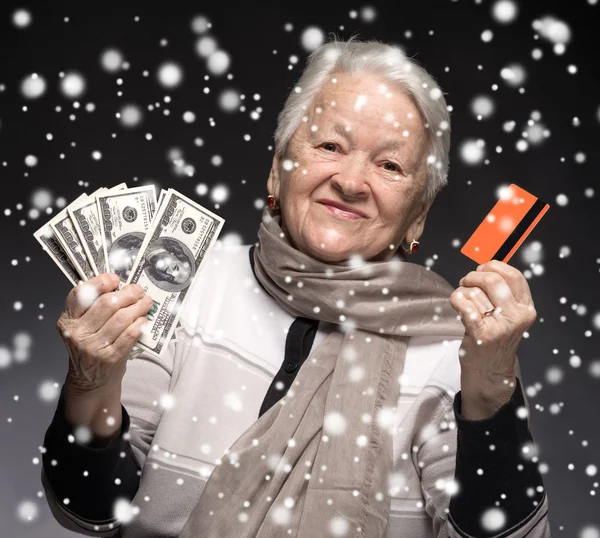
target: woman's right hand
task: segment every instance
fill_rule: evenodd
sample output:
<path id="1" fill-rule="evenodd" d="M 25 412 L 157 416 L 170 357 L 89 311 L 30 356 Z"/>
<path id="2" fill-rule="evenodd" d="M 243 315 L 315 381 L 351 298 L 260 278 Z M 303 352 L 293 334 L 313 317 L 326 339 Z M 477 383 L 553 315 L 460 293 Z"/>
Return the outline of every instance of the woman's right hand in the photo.
<path id="1" fill-rule="evenodd" d="M 127 357 L 141 334 L 143 325 L 147 322 L 146 315 L 152 304 L 151 298 L 144 294 L 143 288 L 137 284 L 128 284 L 119 291 L 114 291 L 120 282 L 118 276 L 113 273 L 103 273 L 77 286 L 70 291 L 67 297 L 64 310 L 58 319 L 57 328 L 64 342 L 69 355 L 69 369 L 66 382 L 72 390 L 79 392 L 92 392 L 119 387 L 126 370 Z"/>

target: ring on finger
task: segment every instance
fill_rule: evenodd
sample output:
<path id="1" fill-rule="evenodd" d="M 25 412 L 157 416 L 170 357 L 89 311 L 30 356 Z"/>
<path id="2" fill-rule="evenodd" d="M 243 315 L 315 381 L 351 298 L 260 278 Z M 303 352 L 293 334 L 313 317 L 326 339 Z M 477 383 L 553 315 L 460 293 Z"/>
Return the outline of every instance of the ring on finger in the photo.
<path id="1" fill-rule="evenodd" d="M 481 317 L 483 318 L 494 313 L 497 308 L 486 298 L 482 297 L 483 290 L 477 287 L 471 291 L 470 295 L 473 301 L 477 306 L 481 306 L 485 310 L 481 313 Z"/>

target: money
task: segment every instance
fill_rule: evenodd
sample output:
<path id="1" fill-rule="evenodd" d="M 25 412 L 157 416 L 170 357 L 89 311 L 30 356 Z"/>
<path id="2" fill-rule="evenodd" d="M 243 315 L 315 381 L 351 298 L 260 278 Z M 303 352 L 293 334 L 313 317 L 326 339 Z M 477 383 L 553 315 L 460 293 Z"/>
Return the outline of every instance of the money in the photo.
<path id="1" fill-rule="evenodd" d="M 89 264 L 94 274 L 97 275 L 107 272 L 105 266 L 104 250 L 102 244 L 102 230 L 100 224 L 96 199 L 97 195 L 104 192 L 112 192 L 122 190 L 126 188 L 126 184 L 122 183 L 110 189 L 100 188 L 86 198 L 78 202 L 74 202 L 67 207 L 68 214 L 71 218 L 75 230 L 81 243 Z"/>
<path id="2" fill-rule="evenodd" d="M 49 225 L 54 233 L 56 239 L 60 244 L 67 255 L 71 263 L 83 280 L 87 280 L 93 277 L 94 273 L 89 264 L 79 238 L 75 230 L 70 216 L 65 208 L 58 213 L 54 218 L 50 220 Z M 87 194 L 82 194 L 73 202 L 77 203 L 87 198 Z"/>
<path id="3" fill-rule="evenodd" d="M 147 316 L 148 324 L 130 354 L 131 359 L 143 353 L 161 358 L 168 342 L 176 338 L 180 312 L 207 253 L 216 241 L 224 223 L 222 218 L 172 189 L 161 189 L 158 202 L 154 185 L 129 189 L 124 182 L 109 189 L 102 187 L 90 194 L 81 195 L 33 234 L 44 250 L 74 286 L 98 274 L 115 271 L 121 278 L 118 289 L 129 283 L 139 283 L 153 300 L 153 304 Z"/>
<path id="4" fill-rule="evenodd" d="M 122 288 L 127 281 L 146 233 L 150 227 L 156 208 L 156 201 L 155 186 L 151 185 L 112 192 L 99 193 L 96 198 L 100 226 L 102 234 L 102 245 L 105 264 L 105 272 L 115 272 L 120 278 L 118 289 Z"/>
<path id="5" fill-rule="evenodd" d="M 166 190 L 162 189 L 161 190 L 157 204 L 157 211 L 158 211 L 167 192 Z"/>
<path id="6" fill-rule="evenodd" d="M 55 235 L 47 222 L 33 234 L 36 240 L 41 244 L 43 249 L 50 257 L 69 280 L 74 287 L 82 280 L 75 268 L 74 268 L 65 252 L 57 240 Z"/>
<path id="7" fill-rule="evenodd" d="M 102 247 L 102 234 L 100 226 L 96 201 L 96 193 L 106 191 L 102 188 L 78 203 L 72 203 L 67 209 L 75 230 L 78 235 L 90 266 L 95 275 L 97 275 L 105 272 L 105 268 L 104 253 Z"/>
<path id="8" fill-rule="evenodd" d="M 213 246 L 224 224 L 224 219 L 170 188 L 166 194 L 152 224 L 145 237 L 126 283 L 136 283 L 142 286 L 144 290 L 153 300 L 153 304 L 147 316 L 148 323 L 137 343 L 138 347 L 160 358 L 176 328 L 181 310 L 192 283 L 202 265 L 207 253 Z"/>

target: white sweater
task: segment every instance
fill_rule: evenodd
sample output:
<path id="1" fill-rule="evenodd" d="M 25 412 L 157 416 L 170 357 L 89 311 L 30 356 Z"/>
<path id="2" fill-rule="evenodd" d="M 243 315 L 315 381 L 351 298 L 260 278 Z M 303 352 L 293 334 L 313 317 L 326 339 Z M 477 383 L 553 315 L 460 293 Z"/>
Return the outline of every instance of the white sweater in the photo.
<path id="1" fill-rule="evenodd" d="M 53 515 L 65 528 L 91 536 L 174 538 L 178 535 L 199 498 L 209 475 L 226 449 L 258 418 L 263 403 L 272 405 L 283 395 L 299 369 L 288 366 L 297 359 L 300 339 L 311 349 L 309 336 L 298 333 L 299 319 L 294 335 L 287 335 L 295 319 L 264 291 L 252 272 L 248 246 L 224 248 L 220 240 L 209 254 L 187 298 L 176 334 L 163 361 L 142 354 L 128 363 L 122 386 L 123 436 L 102 447 L 86 446 L 67 440 L 74 427 L 64 419 L 64 401 L 62 392 L 53 421 L 45 435 L 42 480 Z M 516 417 L 516 409 L 526 404 L 519 380 L 511 401 L 488 420 L 466 421 L 460 414 L 460 340 L 420 336 L 409 339 L 400 395 L 395 410 L 396 432 L 393 441 L 392 503 L 386 538 L 432 538 L 477 536 L 545 538 L 550 536 L 547 498 L 536 462 L 522 459 L 521 445 L 532 440 L 527 421 Z M 480 518 L 487 509 L 503 509 L 505 525 L 488 533 L 480 527 Z M 116 499 L 131 500 L 130 522 L 117 521 L 113 508 Z M 320 322 L 311 347 L 317 346 L 338 325 Z"/>

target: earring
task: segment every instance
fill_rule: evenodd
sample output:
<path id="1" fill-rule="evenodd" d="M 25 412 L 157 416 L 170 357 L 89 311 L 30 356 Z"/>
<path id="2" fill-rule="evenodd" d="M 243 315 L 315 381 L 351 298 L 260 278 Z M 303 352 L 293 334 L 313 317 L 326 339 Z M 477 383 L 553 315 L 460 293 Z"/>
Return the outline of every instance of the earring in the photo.
<path id="1" fill-rule="evenodd" d="M 273 195 L 269 194 L 267 198 L 267 203 L 269 207 L 270 208 L 274 210 L 280 209 L 279 208 L 279 207 L 275 198 Z"/>
<path id="2" fill-rule="evenodd" d="M 413 239 L 413 240 L 408 248 L 403 246 L 403 248 L 406 254 L 412 254 L 416 252 L 418 248 L 420 242 L 415 239 Z"/>

